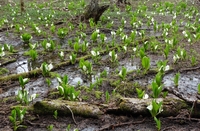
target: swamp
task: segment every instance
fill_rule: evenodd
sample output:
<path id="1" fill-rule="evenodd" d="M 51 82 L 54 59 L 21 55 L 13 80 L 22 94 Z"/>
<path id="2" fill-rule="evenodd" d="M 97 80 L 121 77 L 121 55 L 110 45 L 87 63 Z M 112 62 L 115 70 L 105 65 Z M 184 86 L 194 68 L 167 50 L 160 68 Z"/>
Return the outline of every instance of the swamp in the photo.
<path id="1" fill-rule="evenodd" d="M 155 0 L 0 0 L 0 47 L 0 131 L 102 131 L 106 130 L 117 131 L 200 131 L 200 34 L 200 0 L 165 0 L 161 1 Z"/>

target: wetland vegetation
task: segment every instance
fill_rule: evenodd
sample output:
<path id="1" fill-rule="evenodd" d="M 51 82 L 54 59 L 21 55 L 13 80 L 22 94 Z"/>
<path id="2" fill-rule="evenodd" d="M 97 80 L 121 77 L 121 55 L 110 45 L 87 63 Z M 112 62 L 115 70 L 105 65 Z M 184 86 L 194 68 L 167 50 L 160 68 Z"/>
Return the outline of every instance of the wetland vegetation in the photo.
<path id="1" fill-rule="evenodd" d="M 200 111 L 199 99 L 200 89 L 200 51 L 199 47 L 200 43 L 200 4 L 198 0 L 189 1 L 181 0 L 167 0 L 163 1 L 151 0 L 132 1 L 126 2 L 121 1 L 117 2 L 113 2 L 106 0 L 98 1 L 99 5 L 105 6 L 106 9 L 97 22 L 93 19 L 85 20 L 81 19 L 84 12 L 88 8 L 89 0 L 49 0 L 51 1 L 43 0 L 24 0 L 24 5 L 18 0 L 0 2 L 0 91 L 0 120 L 1 118 L 0 130 L 81 130 L 85 131 L 102 130 L 166 130 L 198 130 L 200 127 L 199 123 Z"/>

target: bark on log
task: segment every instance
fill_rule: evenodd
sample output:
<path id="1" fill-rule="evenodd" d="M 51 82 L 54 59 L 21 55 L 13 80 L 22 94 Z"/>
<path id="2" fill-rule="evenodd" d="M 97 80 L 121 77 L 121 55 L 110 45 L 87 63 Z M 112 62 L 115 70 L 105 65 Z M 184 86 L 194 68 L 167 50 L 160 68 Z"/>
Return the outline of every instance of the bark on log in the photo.
<path id="1" fill-rule="evenodd" d="M 44 101 L 36 102 L 34 105 L 34 112 L 38 114 L 48 114 L 52 115 L 56 109 L 58 112 L 58 114 L 67 115 L 71 116 L 71 112 L 72 111 L 75 116 L 77 115 L 80 116 L 87 117 L 91 117 L 98 118 L 100 114 L 101 116 L 103 113 L 99 108 L 98 106 L 86 103 L 87 102 L 77 102 L 62 100 L 54 100 L 50 101 Z M 65 107 L 68 106 L 69 108 Z M 69 110 L 71 109 L 71 111 Z"/>
<path id="2" fill-rule="evenodd" d="M 123 112 L 130 113 L 130 114 L 145 115 L 150 115 L 149 110 L 148 112 L 147 106 L 150 105 L 153 99 L 145 99 L 129 98 L 121 98 L 121 100 L 119 104 L 118 105 L 119 109 Z M 163 103 L 163 113 L 162 111 L 160 115 L 163 116 L 175 116 L 179 115 L 181 110 L 186 110 L 189 114 L 191 111 L 192 105 L 180 99 L 168 98 L 157 98 L 156 101 L 158 102 L 162 101 Z M 199 112 L 200 105 L 196 105 L 195 109 L 194 107 L 191 115 L 191 116 L 200 117 L 200 110 Z"/>
<path id="3" fill-rule="evenodd" d="M 100 0 L 91 0 L 89 4 L 89 5 L 86 6 L 85 12 L 83 16 L 83 19 L 81 20 L 90 20 L 88 19 L 93 18 L 93 19 L 96 24 L 98 20 L 99 21 L 101 15 L 108 9 L 109 5 L 102 5 L 100 6 L 98 2 Z"/>
<path id="4" fill-rule="evenodd" d="M 70 109 L 66 108 L 67 105 L 71 109 L 75 116 L 77 115 L 85 117 L 95 117 L 97 118 L 105 113 L 114 114 L 124 114 L 139 115 L 150 116 L 150 112 L 148 111 L 147 106 L 150 105 L 153 99 L 148 99 L 128 98 L 121 98 L 116 107 L 113 107 L 113 104 L 111 108 L 107 105 L 103 105 L 103 104 L 99 106 L 90 104 L 86 102 L 77 102 L 62 100 L 41 101 L 34 104 L 34 112 L 38 114 L 43 114 L 41 115 L 47 114 L 52 115 L 55 110 L 56 110 L 60 113 L 57 114 L 71 115 Z M 184 101 L 180 99 L 170 98 L 157 98 L 156 101 L 158 102 L 162 101 L 163 103 L 163 112 L 158 116 L 170 117 L 168 116 L 190 115 L 187 117 L 200 117 L 200 113 L 199 108 L 200 110 L 200 106 L 199 104 L 192 106 L 194 105 L 189 104 Z M 187 114 L 181 114 L 184 110 Z M 192 108 L 192 113 L 191 111 Z"/>

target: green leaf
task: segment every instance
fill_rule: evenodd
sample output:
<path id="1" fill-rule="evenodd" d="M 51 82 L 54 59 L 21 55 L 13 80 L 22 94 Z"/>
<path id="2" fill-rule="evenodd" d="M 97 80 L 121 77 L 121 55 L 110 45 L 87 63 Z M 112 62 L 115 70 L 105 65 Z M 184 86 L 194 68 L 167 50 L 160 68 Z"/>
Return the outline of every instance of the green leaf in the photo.
<path id="1" fill-rule="evenodd" d="M 58 113 L 56 109 L 54 112 L 54 115 L 53 115 L 56 120 L 57 118 Z"/>
<path id="2" fill-rule="evenodd" d="M 62 95 L 64 94 L 64 88 L 62 86 L 58 86 L 59 93 Z"/>
<path id="3" fill-rule="evenodd" d="M 159 73 L 158 72 L 155 78 L 155 80 L 158 86 L 160 86 L 162 81 L 162 75 Z"/>
<path id="4" fill-rule="evenodd" d="M 156 121 L 156 126 L 158 130 L 159 131 L 161 128 L 161 121 L 155 117 L 154 116 L 155 123 Z"/>
<path id="5" fill-rule="evenodd" d="M 138 95 L 138 98 L 142 99 L 144 95 L 145 91 L 143 91 L 138 88 L 136 88 L 136 91 Z"/>
<path id="6" fill-rule="evenodd" d="M 152 83 L 153 96 L 155 98 L 159 97 L 158 96 L 158 86 L 156 82 L 154 80 Z"/>
<path id="7" fill-rule="evenodd" d="M 145 48 L 143 47 L 141 47 L 139 52 L 140 56 L 140 58 L 143 58 L 145 55 Z"/>
<path id="8" fill-rule="evenodd" d="M 64 84 L 67 84 L 68 82 L 68 76 L 66 75 L 64 75 L 63 80 Z"/>
<path id="9" fill-rule="evenodd" d="M 14 124 L 16 120 L 17 119 L 15 119 L 11 116 L 9 116 L 9 120 Z"/>
<path id="10" fill-rule="evenodd" d="M 200 94 L 200 84 L 198 84 L 198 94 Z"/>
<path id="11" fill-rule="evenodd" d="M 142 65 L 144 69 L 145 67 L 145 70 L 148 70 L 150 67 L 150 58 L 145 56 L 142 58 Z"/>
<path id="12" fill-rule="evenodd" d="M 23 87 L 23 77 L 21 76 L 19 76 L 19 82 L 22 87 Z"/>

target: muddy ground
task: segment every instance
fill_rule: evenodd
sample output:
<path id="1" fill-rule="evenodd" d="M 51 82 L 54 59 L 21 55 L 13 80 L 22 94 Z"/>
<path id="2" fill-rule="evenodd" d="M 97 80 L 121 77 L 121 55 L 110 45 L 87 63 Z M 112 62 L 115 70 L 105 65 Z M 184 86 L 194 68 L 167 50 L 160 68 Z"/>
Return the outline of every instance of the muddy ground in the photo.
<path id="1" fill-rule="evenodd" d="M 139 57 L 135 56 L 134 60 L 131 59 L 132 49 L 129 49 L 125 54 L 120 47 L 116 47 L 118 54 L 118 59 L 119 63 L 116 65 L 112 65 L 107 54 L 102 53 L 102 58 L 98 63 L 94 63 L 93 66 L 94 73 L 92 75 L 92 79 L 89 81 L 79 68 L 78 62 L 74 65 L 65 61 L 69 61 L 69 56 L 72 51 L 68 39 L 76 39 L 79 21 L 80 19 L 76 16 L 72 16 L 68 14 L 63 4 L 58 2 L 58 6 L 54 9 L 62 13 L 58 15 L 58 18 L 52 19 L 57 28 L 69 26 L 68 22 L 71 23 L 76 27 L 63 39 L 59 39 L 57 35 L 50 32 L 49 27 L 45 27 L 41 21 L 41 27 L 51 39 L 61 46 L 54 52 L 46 52 L 39 48 L 38 47 L 39 57 L 35 62 L 30 61 L 29 57 L 23 54 L 29 49 L 24 46 L 19 33 L 16 32 L 14 28 L 10 28 L 8 24 L 3 25 L 0 29 L 0 44 L 4 44 L 7 43 L 14 46 L 15 52 L 1 59 L 0 62 L 3 63 L 0 67 L 7 69 L 9 71 L 0 76 L 2 78 L 14 74 L 26 73 L 39 68 L 43 61 L 56 65 L 57 63 L 67 62 L 62 66 L 51 71 L 54 73 L 51 77 L 47 77 L 47 78 L 51 80 L 51 84 L 49 87 L 46 82 L 46 77 L 44 78 L 40 72 L 34 76 L 25 75 L 31 78 L 26 87 L 30 94 L 36 93 L 40 95 L 29 105 L 32 105 L 38 101 L 44 100 L 63 99 L 58 93 L 55 87 L 59 84 L 55 76 L 56 73 L 62 76 L 67 74 L 69 78 L 69 84 L 74 86 L 78 90 L 80 90 L 81 94 L 76 101 L 86 102 L 97 105 L 105 104 L 109 107 L 115 108 L 116 105 L 112 103 L 117 103 L 120 97 L 137 98 L 135 87 L 137 87 L 145 90 L 147 94 L 151 94 L 150 86 L 155 74 L 155 73 L 150 72 L 145 75 L 138 71 L 141 66 Z M 150 115 L 139 114 L 133 115 L 129 112 L 106 112 L 97 118 L 88 117 L 84 117 L 77 115 L 61 115 L 58 111 L 58 116 L 57 120 L 53 115 L 43 115 L 35 113 L 31 110 L 26 114 L 22 125 L 26 125 L 26 128 L 19 128 L 20 131 L 43 131 L 50 130 L 48 126 L 53 125 L 53 131 L 65 131 L 70 124 L 70 130 L 91 131 L 113 130 L 114 131 L 153 131 L 157 130 L 155 122 Z M 183 38 L 179 38 L 179 44 L 188 52 L 188 58 L 175 64 L 173 62 L 173 54 L 177 51 L 174 49 L 171 51 L 167 59 L 172 70 L 166 73 L 163 79 L 164 88 L 176 90 L 179 94 L 169 93 L 168 98 L 172 98 L 183 99 L 188 102 L 191 107 L 195 108 L 193 101 L 198 100 L 197 95 L 197 86 L 200 82 L 200 56 L 199 41 L 194 41 L 193 45 Z M 13 80 L 0 80 L 0 131 L 6 131 L 13 130 L 13 126 L 7 117 L 10 115 L 13 106 L 19 105 L 15 98 L 20 87 L 19 85 L 18 78 L 13 78 Z M 200 119 L 192 116 L 190 111 L 182 109 L 177 116 L 162 116 L 157 117 L 161 120 L 161 131 L 200 131 Z M 151 57 L 151 67 L 152 69 L 156 68 L 156 61 L 165 59 L 162 53 L 164 40 L 161 32 L 154 32 L 152 26 L 150 27 L 143 26 L 134 30 L 145 30 L 148 37 L 155 36 L 157 41 L 163 44 L 159 47 L 159 51 L 148 50 L 147 54 Z M 114 29 L 116 32 L 121 23 L 119 20 L 122 17 L 117 17 L 115 12 L 111 12 L 111 14 L 105 14 L 105 16 L 111 16 L 111 18 L 115 23 L 112 28 L 107 28 L 106 25 L 110 20 L 100 20 L 100 32 L 105 33 L 108 39 L 106 45 L 113 40 L 109 33 Z M 121 82 L 116 74 L 121 70 L 122 66 L 126 67 L 128 71 L 133 71 L 132 73 L 128 74 L 125 82 Z M 42 42 L 47 36 L 45 35 L 38 35 L 32 32 L 30 26 L 26 24 L 26 31 L 30 31 L 33 37 L 32 42 Z M 170 23 L 172 19 L 171 15 L 164 17 L 156 14 L 154 18 L 159 23 L 165 22 Z M 104 77 L 103 82 L 99 85 L 94 84 L 101 75 L 100 74 L 105 70 L 109 73 L 108 77 Z M 56 56 L 56 52 L 61 49 L 65 49 L 66 57 L 63 62 Z M 182 73 L 179 82 L 179 86 L 175 88 L 173 81 L 173 77 L 178 72 Z M 88 28 L 83 32 L 87 33 L 86 40 L 92 43 L 90 36 L 94 30 L 93 28 Z M 124 32 L 129 35 L 131 34 L 132 28 L 129 24 L 124 27 Z M 1 6 L 5 7 L 5 8 L 0 9 L 1 14 L 11 7 L 6 7 L 6 3 L 7 2 L 0 2 Z M 125 14 L 125 5 L 122 4 L 117 6 L 118 11 Z M 79 53 L 77 57 L 85 57 L 89 55 L 89 51 Z M 134 10 L 140 4 L 139 0 L 131 3 Z M 195 56 L 197 59 L 195 65 L 192 65 L 190 60 L 191 56 Z M 109 102 L 106 101 L 105 94 L 107 90 L 111 96 Z M 182 31 L 185 29 L 185 25 L 180 25 L 180 30 L 177 35 L 182 35 Z M 193 6 L 200 10 L 198 4 L 197 0 L 194 6 L 191 2 L 187 5 Z M 153 10 L 152 3 L 148 1 L 147 6 L 149 3 L 149 11 Z M 138 46 L 142 45 L 144 41 L 137 39 Z M 94 45 L 88 47 L 90 51 L 94 46 L 98 48 L 98 44 L 94 43 Z M 117 43 L 123 42 L 118 36 L 116 39 Z M 44 3 L 42 10 L 48 9 Z M 10 19 L 9 13 L 3 17 Z M 125 15 L 123 16 L 129 21 L 130 21 L 129 17 Z M 71 17 L 68 19 L 63 19 L 62 16 Z M 33 8 L 28 6 L 27 12 Z M 92 61 L 91 57 L 87 57 L 88 60 Z M 86 22 L 87 28 L 90 23 Z M 21 17 L 22 20 L 27 18 Z M 174 3 L 178 4 L 178 0 Z M 181 16 L 176 19 L 181 19 Z M 107 49 L 104 44 L 104 49 Z M 92 88 L 91 84 L 95 85 Z M 19 11 L 18 7 L 15 8 Z M 143 16 L 139 19 L 142 20 Z M 134 47 L 136 45 L 130 45 Z"/>

